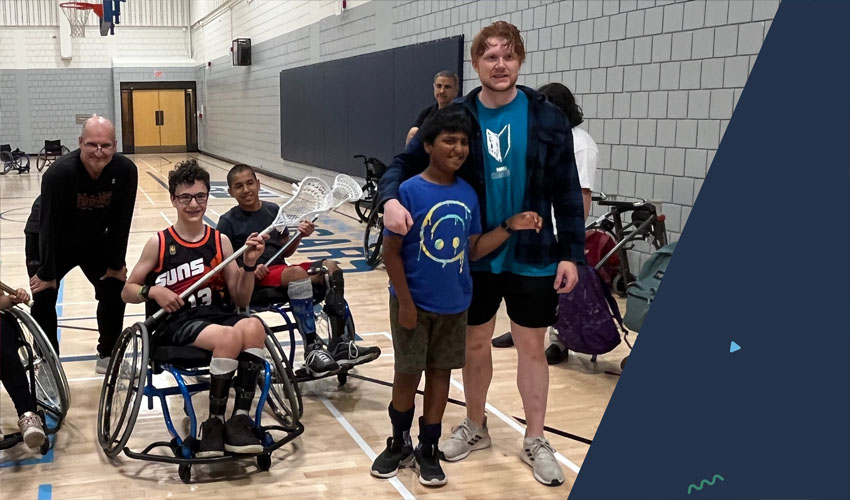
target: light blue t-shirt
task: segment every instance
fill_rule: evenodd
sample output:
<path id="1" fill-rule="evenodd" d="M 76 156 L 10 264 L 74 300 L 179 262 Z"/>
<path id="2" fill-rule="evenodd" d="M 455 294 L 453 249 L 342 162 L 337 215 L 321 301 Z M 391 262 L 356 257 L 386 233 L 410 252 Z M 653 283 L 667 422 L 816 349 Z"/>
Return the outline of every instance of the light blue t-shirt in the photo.
<path id="1" fill-rule="evenodd" d="M 528 113 L 529 101 L 524 92 L 518 90 L 515 98 L 506 105 L 496 109 L 487 108 L 478 100 L 477 109 L 482 138 L 486 200 L 486 225 L 488 229 L 496 227 L 513 215 L 523 211 L 526 188 L 526 161 L 528 126 Z M 555 274 L 556 264 L 545 266 L 533 266 L 519 263 L 514 259 L 516 235 L 512 235 L 506 244 L 473 264 L 473 270 L 497 273 L 507 272 L 527 276 L 547 276 Z"/>
<path id="2" fill-rule="evenodd" d="M 468 247 L 468 237 L 481 233 L 480 212 L 477 196 L 473 188 L 466 182 L 458 178 L 453 185 L 440 185 L 432 183 L 417 175 L 402 183 L 399 188 L 399 201 L 410 213 L 414 223 L 411 229 L 403 238 L 401 255 L 410 292 L 414 302 L 421 309 L 440 314 L 456 314 L 468 309 L 471 301 L 472 287 Z M 385 229 L 385 235 L 398 235 Z M 391 287 L 391 293 L 395 294 L 395 290 Z"/>

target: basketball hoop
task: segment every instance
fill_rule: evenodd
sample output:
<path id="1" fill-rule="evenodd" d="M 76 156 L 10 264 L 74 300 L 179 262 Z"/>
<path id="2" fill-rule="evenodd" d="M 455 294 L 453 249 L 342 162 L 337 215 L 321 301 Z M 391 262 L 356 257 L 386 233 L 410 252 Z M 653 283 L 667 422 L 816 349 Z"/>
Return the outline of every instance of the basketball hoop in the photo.
<path id="1" fill-rule="evenodd" d="M 103 8 L 102 4 L 95 4 L 83 2 L 65 2 L 60 5 L 71 26 L 71 37 L 76 38 L 85 38 L 85 25 L 88 19 L 89 11 L 93 10 L 98 17 L 102 17 L 103 13 Z"/>

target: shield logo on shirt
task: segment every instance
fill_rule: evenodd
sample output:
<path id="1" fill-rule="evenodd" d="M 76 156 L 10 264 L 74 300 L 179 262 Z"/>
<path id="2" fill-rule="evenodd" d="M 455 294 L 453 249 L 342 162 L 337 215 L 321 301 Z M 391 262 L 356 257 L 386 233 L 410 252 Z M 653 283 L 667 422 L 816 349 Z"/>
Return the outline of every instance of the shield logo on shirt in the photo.
<path id="1" fill-rule="evenodd" d="M 510 124 L 507 124 L 498 134 L 488 129 L 486 130 L 486 134 L 488 153 L 498 162 L 502 162 L 508 155 L 511 147 L 510 130 Z"/>
<path id="2" fill-rule="evenodd" d="M 176 255 L 176 251 L 177 251 L 176 245 L 173 245 L 173 244 L 169 246 L 169 254 L 172 256 Z"/>

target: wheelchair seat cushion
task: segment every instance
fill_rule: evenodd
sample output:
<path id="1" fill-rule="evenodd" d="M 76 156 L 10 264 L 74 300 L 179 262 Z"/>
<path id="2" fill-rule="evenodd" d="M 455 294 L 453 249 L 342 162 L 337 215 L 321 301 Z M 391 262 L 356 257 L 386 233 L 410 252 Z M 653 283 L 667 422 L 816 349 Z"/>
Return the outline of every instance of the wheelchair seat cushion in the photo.
<path id="1" fill-rule="evenodd" d="M 259 287 L 253 292 L 251 299 L 251 304 L 255 306 L 266 306 L 274 304 L 282 304 L 288 302 L 289 298 L 285 290 L 277 287 Z"/>

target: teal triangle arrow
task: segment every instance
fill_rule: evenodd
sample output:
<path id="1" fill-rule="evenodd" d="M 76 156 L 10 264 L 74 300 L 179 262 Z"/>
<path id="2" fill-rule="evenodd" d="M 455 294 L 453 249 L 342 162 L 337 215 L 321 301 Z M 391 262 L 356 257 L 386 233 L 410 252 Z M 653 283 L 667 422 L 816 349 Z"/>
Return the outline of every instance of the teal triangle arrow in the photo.
<path id="1" fill-rule="evenodd" d="M 731 341 L 729 353 L 733 353 L 741 349 L 741 346 L 736 343 L 737 342 Z"/>

